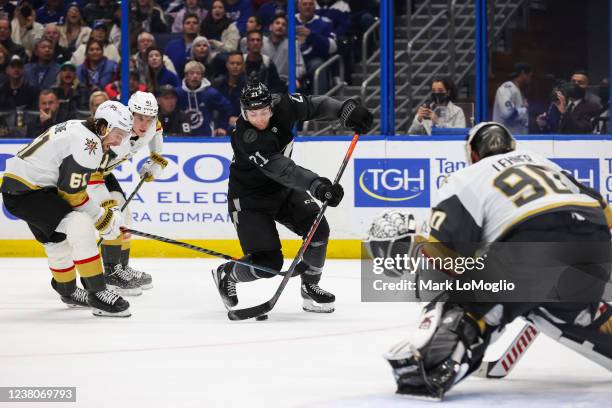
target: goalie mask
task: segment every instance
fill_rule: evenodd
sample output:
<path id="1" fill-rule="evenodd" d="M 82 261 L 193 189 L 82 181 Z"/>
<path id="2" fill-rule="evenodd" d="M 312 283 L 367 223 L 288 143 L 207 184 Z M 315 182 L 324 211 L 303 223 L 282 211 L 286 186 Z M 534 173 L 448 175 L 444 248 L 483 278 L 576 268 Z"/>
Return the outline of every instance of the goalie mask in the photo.
<path id="1" fill-rule="evenodd" d="M 402 213 L 398 211 L 387 211 L 374 219 L 369 230 L 367 239 L 364 244 L 371 258 L 393 258 L 398 255 L 410 254 L 414 243 L 414 236 L 416 232 L 416 222 L 415 218 L 412 214 Z M 392 269 L 385 269 L 383 273 L 387 276 L 394 277 L 399 277 L 408 271 Z"/>

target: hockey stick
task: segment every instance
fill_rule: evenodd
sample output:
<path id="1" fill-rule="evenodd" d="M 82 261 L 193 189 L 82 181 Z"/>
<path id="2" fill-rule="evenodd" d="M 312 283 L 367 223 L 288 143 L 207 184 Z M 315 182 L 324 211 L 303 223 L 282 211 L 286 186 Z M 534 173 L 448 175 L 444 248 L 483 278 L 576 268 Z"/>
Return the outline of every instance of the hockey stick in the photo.
<path id="1" fill-rule="evenodd" d="M 539 330 L 533 325 L 528 322 L 518 334 L 499 359 L 491 361 L 483 361 L 478 369 L 474 373 L 475 376 L 483 378 L 491 378 L 500 379 L 506 377 L 533 343 L 539 334 Z"/>
<path id="2" fill-rule="evenodd" d="M 297 254 L 278 288 L 270 300 L 262 304 L 247 308 L 228 311 L 228 318 L 231 320 L 243 320 L 256 317 L 265 314 L 271 310 L 275 305 L 292 275 L 297 265 L 302 259 L 305 251 L 312 239 L 323 217 L 323 215 L 328 205 L 326 200 L 322 205 L 316 217 Z M 350 159 L 359 138 L 359 134 L 355 133 L 334 181 L 334 185 L 339 182 Z"/>
<path id="3" fill-rule="evenodd" d="M 126 200 L 122 206 L 121 205 L 120 211 L 123 212 L 123 211 L 131 201 L 142 186 L 144 184 L 145 180 L 146 179 L 142 178 L 141 179 L 137 186 Z M 100 238 L 96 246 L 100 246 L 104 238 Z"/>
<path id="4" fill-rule="evenodd" d="M 122 231 L 130 233 L 134 235 L 159 241 L 189 249 L 209 255 L 220 258 L 269 273 L 276 275 L 286 275 L 286 273 L 277 271 L 266 267 L 253 264 L 243 261 L 239 258 L 237 258 L 218 252 L 183 242 L 160 236 L 135 230 L 126 228 L 122 228 Z"/>

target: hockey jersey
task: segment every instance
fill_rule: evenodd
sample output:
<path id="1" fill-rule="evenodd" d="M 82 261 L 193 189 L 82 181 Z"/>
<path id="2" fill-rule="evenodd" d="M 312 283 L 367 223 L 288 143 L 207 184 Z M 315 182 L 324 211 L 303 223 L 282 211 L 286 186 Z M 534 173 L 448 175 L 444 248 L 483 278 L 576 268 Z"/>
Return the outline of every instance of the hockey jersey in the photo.
<path id="1" fill-rule="evenodd" d="M 511 81 L 507 81 L 498 88 L 495 99 L 493 113 L 493 121 L 502 123 L 509 129 L 512 134 L 528 134 L 528 112 L 521 90 Z"/>
<path id="2" fill-rule="evenodd" d="M 0 191 L 11 194 L 21 194 L 44 188 L 57 188 L 59 195 L 63 198 L 76 210 L 85 212 L 94 218 L 98 214 L 100 207 L 89 200 L 86 188 L 91 175 L 109 160 L 109 155 L 103 152 L 101 139 L 95 134 L 85 127 L 82 121 L 76 120 L 71 120 L 53 126 L 43 133 L 6 162 L 6 169 Z"/>
<path id="3" fill-rule="evenodd" d="M 513 227 L 540 214 L 559 211 L 575 211 L 593 222 L 606 223 L 602 208 L 607 208 L 601 197 L 596 198 L 597 193 L 589 194 L 584 193 L 585 188 L 566 175 L 559 166 L 538 154 L 523 149 L 504 154 L 491 156 L 452 174 L 438 192 L 437 204 L 433 206 L 430 224 L 430 241 L 448 243 L 455 247 L 468 243 L 490 243 L 498 239 Z"/>
<path id="4" fill-rule="evenodd" d="M 132 131 L 130 138 L 123 141 L 121 145 L 113 148 L 113 156 L 103 170 L 103 173 L 99 172 L 93 175 L 89 183 L 91 185 L 100 184 L 104 182 L 102 177 L 109 174 L 117 167 L 126 161 L 130 159 L 140 150 L 146 145 L 148 145 L 150 153 L 161 155 L 163 147 L 163 128 L 160 121 L 155 120 L 142 138 L 138 136 Z"/>

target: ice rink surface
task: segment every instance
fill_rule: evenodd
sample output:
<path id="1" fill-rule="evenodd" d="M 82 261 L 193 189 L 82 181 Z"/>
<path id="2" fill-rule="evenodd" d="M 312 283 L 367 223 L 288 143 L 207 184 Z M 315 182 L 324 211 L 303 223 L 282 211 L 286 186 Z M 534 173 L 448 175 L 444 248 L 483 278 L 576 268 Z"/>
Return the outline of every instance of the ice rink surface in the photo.
<path id="1" fill-rule="evenodd" d="M 50 286 L 50 275 L 45 259 L 14 259 L 0 258 L 0 386 L 77 386 L 77 403 L 52 403 L 51 407 L 267 407 L 337 408 L 342 407 L 430 407 L 436 403 L 408 400 L 394 395 L 395 385 L 388 365 L 381 356 L 388 347 L 405 337 L 414 326 L 419 309 L 416 305 L 397 303 L 360 303 L 359 261 L 328 261 L 321 286 L 337 295 L 336 312 L 327 316 L 302 312 L 298 280 L 290 283 L 267 321 L 229 322 L 209 272 L 219 261 L 209 259 L 133 259 L 133 266 L 152 273 L 155 287 L 141 296 L 130 298 L 132 317 L 123 319 L 93 317 L 89 310 L 66 309 Z M 443 404 L 450 407 L 612 407 L 612 374 L 542 335 L 507 379 L 501 380 L 468 379 L 452 390 Z M 248 306 L 268 300 L 281 278 L 238 285 L 240 306 Z M 510 341 L 513 326 L 490 351 L 492 355 Z M 38 403 L 0 403 L 0 407 L 41 407 Z"/>

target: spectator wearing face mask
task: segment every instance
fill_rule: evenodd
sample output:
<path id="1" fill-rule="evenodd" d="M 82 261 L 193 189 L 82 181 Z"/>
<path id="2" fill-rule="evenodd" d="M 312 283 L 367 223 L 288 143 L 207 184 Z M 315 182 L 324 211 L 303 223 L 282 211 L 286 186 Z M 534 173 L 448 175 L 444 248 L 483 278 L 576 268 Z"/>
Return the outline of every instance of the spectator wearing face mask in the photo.
<path id="1" fill-rule="evenodd" d="M 588 75 L 583 71 L 575 71 L 572 75 L 569 83 L 565 83 L 559 86 L 554 89 L 551 96 L 552 102 L 547 112 L 540 114 L 537 118 L 537 124 L 542 133 L 584 134 L 593 132 L 594 124 L 594 120 L 598 115 L 601 108 L 598 104 L 591 102 L 586 99 L 586 89 L 588 85 Z"/>
<path id="2" fill-rule="evenodd" d="M 463 110 L 451 101 L 455 99 L 456 89 L 453 82 L 449 79 L 445 78 L 436 78 L 432 81 L 431 90 L 431 97 L 421 106 L 418 109 L 409 131 L 410 134 L 431 134 L 432 127 L 449 128 L 466 128 L 466 122 Z"/>

